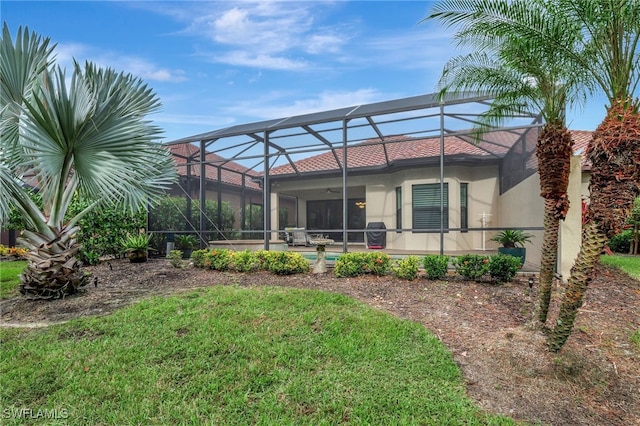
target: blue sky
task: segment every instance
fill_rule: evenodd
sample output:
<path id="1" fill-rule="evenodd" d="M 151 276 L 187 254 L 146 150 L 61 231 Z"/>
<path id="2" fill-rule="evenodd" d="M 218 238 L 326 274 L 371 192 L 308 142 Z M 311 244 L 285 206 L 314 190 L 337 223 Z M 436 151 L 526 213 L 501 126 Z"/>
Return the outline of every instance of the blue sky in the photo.
<path id="1" fill-rule="evenodd" d="M 164 131 L 164 140 L 171 140 L 234 125 L 434 92 L 443 65 L 450 58 L 460 53 L 450 42 L 451 34 L 443 30 L 437 22 L 419 24 L 431 7 L 430 1 L 291 1 L 275 2 L 253 1 L 135 1 L 22 1 L 0 0 L 0 19 L 8 24 L 13 36 L 21 24 L 57 43 L 58 63 L 69 68 L 73 58 L 81 62 L 87 60 L 141 77 L 156 92 L 163 104 L 161 111 L 151 117 Z M 598 98 L 580 110 L 568 112 L 568 124 L 571 129 L 594 130 L 605 115 L 604 100 Z"/>

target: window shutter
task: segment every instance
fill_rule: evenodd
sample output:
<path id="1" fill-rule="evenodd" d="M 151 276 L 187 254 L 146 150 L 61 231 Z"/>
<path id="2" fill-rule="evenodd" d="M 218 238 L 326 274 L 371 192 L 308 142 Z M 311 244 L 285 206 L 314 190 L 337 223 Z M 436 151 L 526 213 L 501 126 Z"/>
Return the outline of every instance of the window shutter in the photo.
<path id="1" fill-rule="evenodd" d="M 413 228 L 434 231 L 439 231 L 441 226 L 440 191 L 440 183 L 434 184 L 412 185 Z M 444 228 L 448 229 L 448 184 L 445 183 L 443 187 L 444 191 Z"/>

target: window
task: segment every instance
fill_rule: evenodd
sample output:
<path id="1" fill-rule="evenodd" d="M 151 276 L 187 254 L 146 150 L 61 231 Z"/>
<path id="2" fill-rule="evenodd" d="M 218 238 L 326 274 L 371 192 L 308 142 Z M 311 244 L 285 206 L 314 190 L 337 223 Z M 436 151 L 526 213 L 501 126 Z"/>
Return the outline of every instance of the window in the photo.
<path id="1" fill-rule="evenodd" d="M 402 187 L 397 187 L 395 188 L 396 200 L 396 223 L 397 233 L 401 233 L 400 229 L 402 229 Z"/>
<path id="2" fill-rule="evenodd" d="M 431 231 L 439 231 L 441 227 L 441 209 L 440 204 L 441 200 L 440 187 L 440 183 L 435 184 L 412 185 L 413 228 Z M 444 228 L 448 229 L 448 183 L 443 184 L 444 192 L 444 216 L 443 220 Z"/>
<path id="3" fill-rule="evenodd" d="M 468 232 L 468 183 L 460 183 L 460 227 L 462 232 Z"/>

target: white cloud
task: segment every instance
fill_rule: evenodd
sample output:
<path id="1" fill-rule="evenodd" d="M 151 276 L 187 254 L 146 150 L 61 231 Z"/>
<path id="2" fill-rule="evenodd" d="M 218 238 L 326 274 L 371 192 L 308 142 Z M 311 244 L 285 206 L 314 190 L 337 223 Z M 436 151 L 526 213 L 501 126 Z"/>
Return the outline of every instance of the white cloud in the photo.
<path id="1" fill-rule="evenodd" d="M 235 122 L 235 119 L 230 117 L 224 118 L 216 117 L 208 115 L 186 114 L 179 114 L 159 113 L 152 116 L 153 120 L 158 123 L 189 125 L 202 125 L 207 126 L 213 129 L 229 126 Z"/>
<path id="2" fill-rule="evenodd" d="M 239 2 L 193 3 L 193 15 L 187 24 L 186 33 L 212 41 L 216 53 L 203 55 L 213 61 L 238 66 L 300 71 L 309 67 L 311 59 L 305 58 L 306 54 L 319 55 L 324 53 L 337 54 L 348 38 L 335 27 L 317 28 L 314 16 L 317 12 L 331 6 L 334 2 Z M 183 11 L 179 19 L 185 20 Z"/>
<path id="3" fill-rule="evenodd" d="M 126 56 L 121 56 L 119 57 L 107 58 L 108 64 L 112 67 L 134 75 L 148 81 L 179 82 L 186 80 L 185 71 L 178 69 L 173 69 L 173 70 L 158 66 L 140 57 Z"/>
<path id="4" fill-rule="evenodd" d="M 310 36 L 307 41 L 306 51 L 312 54 L 333 53 L 338 53 L 340 49 L 344 42 L 344 39 L 337 35 L 331 34 L 316 34 Z"/>
<path id="5" fill-rule="evenodd" d="M 233 115 L 238 115 L 258 117 L 264 119 L 271 119 L 302 115 L 310 113 L 330 110 L 353 106 L 370 103 L 382 100 L 382 95 L 374 89 L 367 88 L 353 91 L 327 91 L 323 92 L 316 97 L 304 99 L 295 100 L 287 104 L 282 100 L 286 96 L 290 96 L 290 94 L 280 93 L 272 93 L 260 99 L 254 99 L 250 101 L 236 103 L 231 107 L 226 110 Z"/>
<path id="6" fill-rule="evenodd" d="M 233 65 L 253 67 L 265 69 L 286 70 L 300 70 L 306 68 L 308 65 L 306 61 L 300 60 L 293 60 L 283 57 L 274 56 L 263 54 L 254 55 L 245 51 L 234 51 L 223 55 L 213 56 L 212 61 Z"/>
<path id="7" fill-rule="evenodd" d="M 112 68 L 119 72 L 126 72 L 147 81 L 178 82 L 186 80 L 186 76 L 184 71 L 179 69 L 169 69 L 158 65 L 141 57 L 128 55 L 122 55 L 115 52 L 99 52 L 92 46 L 77 43 L 75 44 L 58 44 L 55 49 L 56 57 L 56 63 L 69 72 L 73 70 L 73 58 L 82 66 L 86 60 L 92 62 L 100 66 Z"/>

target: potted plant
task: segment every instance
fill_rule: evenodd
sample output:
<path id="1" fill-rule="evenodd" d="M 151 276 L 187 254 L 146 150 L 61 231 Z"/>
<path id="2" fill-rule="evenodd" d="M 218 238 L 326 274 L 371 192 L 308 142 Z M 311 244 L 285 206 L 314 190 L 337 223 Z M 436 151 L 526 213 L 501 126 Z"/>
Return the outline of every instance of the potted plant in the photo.
<path id="1" fill-rule="evenodd" d="M 534 236 L 521 230 L 508 229 L 500 232 L 490 239 L 503 245 L 497 249 L 500 254 L 508 254 L 520 258 L 522 266 L 524 264 L 526 257 L 526 248 L 524 247 L 525 243 L 530 243 Z"/>
<path id="2" fill-rule="evenodd" d="M 176 249 L 181 250 L 183 254 L 183 258 L 187 259 L 191 257 L 191 254 L 196 245 L 198 241 L 193 235 L 187 234 L 181 234 L 175 236 L 175 245 Z"/>
<path id="3" fill-rule="evenodd" d="M 120 240 L 120 244 L 131 263 L 141 263 L 147 261 L 149 248 L 150 236 L 146 234 L 136 234 L 134 235 L 128 235 L 127 237 Z"/>

